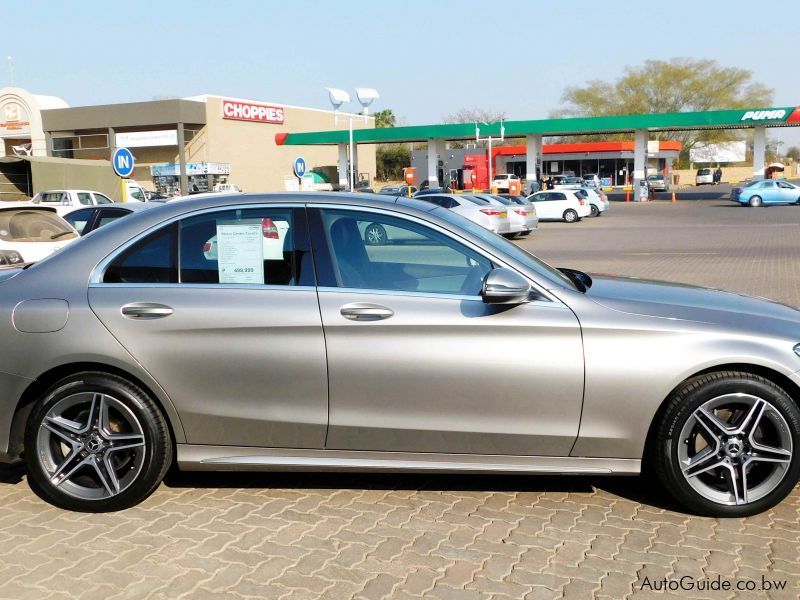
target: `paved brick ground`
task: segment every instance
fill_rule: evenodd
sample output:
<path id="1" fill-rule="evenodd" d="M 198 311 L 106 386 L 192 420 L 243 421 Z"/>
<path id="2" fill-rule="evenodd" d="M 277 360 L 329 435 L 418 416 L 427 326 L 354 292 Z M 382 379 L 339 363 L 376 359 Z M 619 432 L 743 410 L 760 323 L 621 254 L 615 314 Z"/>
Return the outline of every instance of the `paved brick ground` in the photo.
<path id="1" fill-rule="evenodd" d="M 687 577 L 761 586 L 762 578 L 787 581 L 787 588 L 768 597 L 794 599 L 800 596 L 800 487 L 776 509 L 749 519 L 718 520 L 688 516 L 639 478 L 403 476 L 391 475 L 175 474 L 143 505 L 119 514 L 93 515 L 67 513 L 50 507 L 33 495 L 18 468 L 0 470 L 0 598 L 18 599 L 63 598 L 99 599 L 178 598 L 523 598 L 734 597 L 734 593 L 683 591 L 665 594 L 641 590 L 643 583 Z M 549 223 L 522 244 L 556 264 L 601 271 L 711 285 L 775 298 L 800 305 L 800 245 L 797 241 L 800 208 L 739 209 L 715 202 L 613 206 L 608 216 L 572 225 Z M 743 592 L 738 597 L 767 597 L 759 592 Z"/>

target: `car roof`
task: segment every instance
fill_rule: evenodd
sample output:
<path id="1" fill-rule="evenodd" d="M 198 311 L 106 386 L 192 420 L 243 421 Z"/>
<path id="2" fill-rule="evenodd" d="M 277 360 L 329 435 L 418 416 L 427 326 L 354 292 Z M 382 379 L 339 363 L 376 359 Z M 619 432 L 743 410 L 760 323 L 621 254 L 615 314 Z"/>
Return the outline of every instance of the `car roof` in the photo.
<path id="1" fill-rule="evenodd" d="M 96 190 L 80 189 L 50 189 L 48 190 L 43 190 L 38 194 L 47 193 L 58 193 L 63 192 L 84 193 L 99 193 L 97 194 L 108 195 Z"/>

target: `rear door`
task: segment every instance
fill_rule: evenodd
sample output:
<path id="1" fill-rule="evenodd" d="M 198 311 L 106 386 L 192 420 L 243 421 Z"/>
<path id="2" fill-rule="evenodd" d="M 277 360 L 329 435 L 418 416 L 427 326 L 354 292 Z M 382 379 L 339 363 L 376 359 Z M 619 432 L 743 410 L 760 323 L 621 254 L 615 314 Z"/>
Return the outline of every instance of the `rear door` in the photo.
<path id="1" fill-rule="evenodd" d="M 90 286 L 89 299 L 93 311 L 127 350 L 164 388 L 179 412 L 189 444 L 303 448 L 323 448 L 328 418 L 328 387 L 325 348 L 304 209 L 286 205 L 246 206 L 190 215 L 152 231 L 110 259 Z"/>

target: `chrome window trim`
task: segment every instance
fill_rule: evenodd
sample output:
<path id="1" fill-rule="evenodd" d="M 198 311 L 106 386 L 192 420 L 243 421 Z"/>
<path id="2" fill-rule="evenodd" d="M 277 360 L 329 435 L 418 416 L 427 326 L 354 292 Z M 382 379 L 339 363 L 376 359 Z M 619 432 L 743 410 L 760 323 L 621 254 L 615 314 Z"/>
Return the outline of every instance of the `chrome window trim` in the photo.
<path id="1" fill-rule="evenodd" d="M 429 292 L 402 291 L 338 287 L 317 287 L 318 293 L 340 293 L 382 296 L 417 297 L 423 298 L 468 301 L 483 302 L 483 297 L 477 296 Z M 561 303 L 555 303 L 546 298 L 534 297 L 524 304 L 539 303 L 543 305 L 561 308 L 567 308 Z"/>
<path id="2" fill-rule="evenodd" d="M 466 246 L 478 254 L 494 263 L 499 263 L 503 267 L 519 272 L 517 268 L 511 265 L 501 258 L 453 232 L 432 222 L 421 219 L 416 216 L 405 213 L 392 211 L 381 207 L 366 207 L 349 205 L 308 203 L 306 208 L 346 210 L 364 212 L 368 212 L 409 219 L 424 226 L 432 228 L 440 233 L 462 245 Z M 527 275 L 519 273 L 528 280 L 534 290 L 538 295 L 537 301 L 555 302 L 562 305 L 562 302 L 553 295 L 542 285 Z M 359 290 L 359 293 L 401 293 L 390 290 Z M 353 288 L 325 288 L 329 290 L 353 290 Z M 440 294 L 440 296 L 453 298 L 458 295 Z M 414 294 L 419 294 L 428 296 L 433 294 L 410 292 Z M 465 296 L 465 298 L 480 298 L 480 296 Z"/>
<path id="3" fill-rule="evenodd" d="M 96 288 L 104 288 L 108 287 L 132 289 L 148 289 L 152 288 L 165 289 L 222 289 L 245 290 L 274 291 L 316 291 L 317 287 L 309 286 L 271 285 L 245 284 L 223 284 L 201 283 L 104 283 L 90 283 L 88 287 L 91 289 Z"/>
<path id="4" fill-rule="evenodd" d="M 185 218 L 197 216 L 213 212 L 242 209 L 275 208 L 305 208 L 305 203 L 300 202 L 294 203 L 282 202 L 280 203 L 232 205 L 223 207 L 219 206 L 195 210 L 171 217 L 154 225 L 125 242 L 112 251 L 103 259 L 97 265 L 93 270 L 89 281 L 90 287 L 97 287 L 110 286 L 114 287 L 131 285 L 138 286 L 142 284 L 130 284 L 104 283 L 102 279 L 109 264 L 122 253 L 137 242 L 159 229 L 170 225 Z M 146 285 L 159 287 L 168 286 L 184 286 L 193 284 L 166 283 L 166 284 L 153 283 Z M 208 284 L 217 286 L 220 284 Z M 262 288 L 267 286 L 257 286 Z"/>

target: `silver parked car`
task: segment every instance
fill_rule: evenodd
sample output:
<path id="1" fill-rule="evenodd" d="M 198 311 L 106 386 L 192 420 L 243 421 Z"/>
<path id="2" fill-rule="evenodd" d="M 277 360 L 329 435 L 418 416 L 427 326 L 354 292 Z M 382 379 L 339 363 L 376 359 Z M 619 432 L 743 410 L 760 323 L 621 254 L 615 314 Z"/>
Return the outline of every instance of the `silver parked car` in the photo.
<path id="1" fill-rule="evenodd" d="M 0 450 L 6 459 L 25 458 L 31 484 L 42 497 L 59 506 L 82 511 L 110 511 L 132 506 L 153 492 L 172 463 L 184 470 L 350 470 L 629 474 L 653 468 L 669 492 L 695 512 L 737 517 L 765 510 L 782 500 L 798 482 L 800 430 L 800 312 L 792 308 L 736 294 L 673 284 L 599 276 L 549 266 L 522 249 L 453 212 L 430 203 L 353 194 L 211 195 L 167 204 L 120 219 L 26 269 L 12 268 L 0 274 Z M 412 244 L 368 245 L 361 226 L 375 223 L 413 233 L 422 240 Z M 504 366 L 503 373 L 487 365 L 487 357 Z"/>

